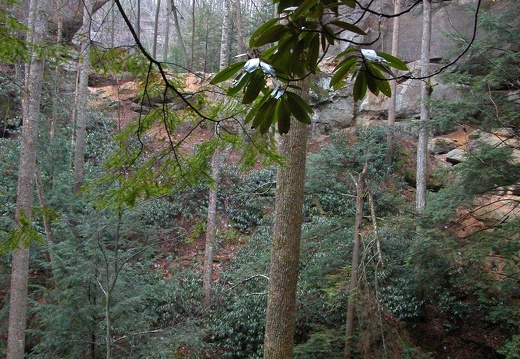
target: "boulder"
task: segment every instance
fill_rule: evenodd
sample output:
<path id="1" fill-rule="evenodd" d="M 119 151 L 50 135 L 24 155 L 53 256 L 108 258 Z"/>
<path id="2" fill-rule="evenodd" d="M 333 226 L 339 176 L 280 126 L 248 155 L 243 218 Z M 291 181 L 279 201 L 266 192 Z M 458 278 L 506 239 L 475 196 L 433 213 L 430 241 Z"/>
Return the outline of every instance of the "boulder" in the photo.
<path id="1" fill-rule="evenodd" d="M 446 154 L 446 161 L 455 165 L 466 161 L 468 154 L 467 152 L 459 148 L 457 148 L 450 151 Z"/>
<path id="2" fill-rule="evenodd" d="M 453 140 L 447 138 L 439 137 L 437 138 L 433 138 L 429 140 L 428 145 L 428 151 L 434 155 L 445 154 L 453 150 L 458 147 L 458 144 Z"/>
<path id="3" fill-rule="evenodd" d="M 312 124 L 312 130 L 314 134 L 327 134 L 336 129 L 342 129 L 351 126 L 353 123 L 355 106 L 352 97 L 335 97 L 325 104 L 319 106 L 314 109 L 314 114 Z"/>

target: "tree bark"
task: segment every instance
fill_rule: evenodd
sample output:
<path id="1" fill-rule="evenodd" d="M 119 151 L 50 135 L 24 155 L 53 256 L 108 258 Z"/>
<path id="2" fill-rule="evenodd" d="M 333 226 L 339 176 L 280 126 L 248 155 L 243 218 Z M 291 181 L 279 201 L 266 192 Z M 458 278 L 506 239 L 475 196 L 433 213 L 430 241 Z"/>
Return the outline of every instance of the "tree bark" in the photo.
<path id="1" fill-rule="evenodd" d="M 154 32 L 152 48 L 152 55 L 155 60 L 157 56 L 157 51 L 158 31 L 158 27 L 160 11 L 161 0 L 157 0 L 157 5 L 155 15 L 154 28 Z"/>
<path id="2" fill-rule="evenodd" d="M 54 268 L 54 258 L 55 258 L 53 249 L 54 239 L 52 227 L 52 221 L 48 213 L 48 208 L 46 205 L 45 196 L 41 175 L 37 169 L 35 177 L 37 192 L 40 205 L 42 212 L 42 219 L 46 236 L 48 248 L 49 260 L 52 268 Z M 55 270 L 53 269 L 53 276 L 55 274 Z"/>
<path id="3" fill-rule="evenodd" d="M 208 212 L 206 230 L 206 238 L 204 264 L 203 287 L 204 299 L 203 304 L 204 310 L 209 310 L 211 306 L 212 274 L 213 268 L 213 259 L 214 247 L 216 236 L 216 224 L 217 200 L 218 186 L 220 182 L 221 149 L 217 147 L 212 155 L 211 166 L 213 185 L 210 189 L 208 204 Z M 229 46 L 230 24 L 229 15 L 230 17 L 229 4 L 229 0 L 225 0 L 225 11 L 223 19 L 223 24 L 221 38 L 220 65 L 220 71 L 229 65 L 229 54 L 230 50 Z M 218 124 L 215 124 L 215 135 L 218 136 Z"/>
<path id="4" fill-rule="evenodd" d="M 214 247 L 216 235 L 217 193 L 220 180 L 220 168 L 221 156 L 220 151 L 217 147 L 212 157 L 211 165 L 213 184 L 209 192 L 208 209 L 208 213 L 206 229 L 206 237 L 204 263 L 203 288 L 204 297 L 203 306 L 205 310 L 209 310 L 211 306 L 212 275 L 213 269 L 213 261 Z"/>
<path id="5" fill-rule="evenodd" d="M 85 6 L 83 20 L 83 27 L 85 31 L 84 37 L 81 44 L 81 52 L 79 57 L 78 70 L 78 79 L 76 91 L 76 104 L 75 108 L 76 116 L 75 136 L 74 157 L 74 190 L 77 194 L 81 189 L 84 179 L 84 173 L 85 161 L 84 159 L 86 142 L 85 144 L 87 116 L 87 101 L 89 93 L 88 84 L 88 80 L 90 65 L 90 24 L 91 18 L 90 14 L 92 9 L 91 0 L 85 0 Z"/>
<path id="6" fill-rule="evenodd" d="M 365 189 L 366 185 L 366 176 L 368 169 L 368 167 L 366 163 L 360 175 L 359 174 L 358 182 L 356 185 L 357 189 L 356 204 L 356 214 L 354 230 L 353 245 L 351 268 L 346 318 L 345 341 L 345 358 L 350 359 L 352 356 L 351 340 L 353 332 L 353 328 L 355 304 L 358 296 L 358 273 L 360 250 L 360 233 L 362 224 Z"/>
<path id="7" fill-rule="evenodd" d="M 279 152 L 288 156 L 287 165 L 278 169 L 275 202 L 275 219 L 273 231 L 273 244 L 271 256 L 267 310 L 264 344 L 264 359 L 284 359 L 292 357 L 294 335 L 296 316 L 296 295 L 300 249 L 303 201 L 305 174 L 306 148 L 308 132 L 308 128 L 298 121 L 292 119 L 290 131 L 281 137 Z M 301 96 L 308 101 L 309 97 L 309 79 L 307 78 L 301 85 Z"/>
<path id="8" fill-rule="evenodd" d="M 170 17 L 172 10 L 172 6 L 171 1 L 167 0 L 166 4 L 166 8 L 165 29 L 165 34 L 162 59 L 164 62 L 168 61 L 169 49 L 170 49 L 169 45 L 170 39 L 169 41 L 170 33 Z"/>
<path id="9" fill-rule="evenodd" d="M 190 71 L 194 71 L 195 59 L 194 60 L 195 52 L 195 39 L 196 25 L 196 21 L 195 17 L 196 13 L 195 9 L 196 7 L 196 0 L 192 0 L 191 15 L 191 50 L 189 67 Z"/>
<path id="10" fill-rule="evenodd" d="M 25 94 L 22 105 L 23 117 L 22 134 L 17 189 L 17 198 L 15 220 L 15 229 L 23 236 L 24 227 L 22 223 L 30 223 L 33 198 L 33 193 L 36 170 L 36 159 L 38 132 L 38 126 L 40 114 L 41 92 L 43 81 L 44 59 L 34 51 L 26 70 Z M 12 255 L 12 262 L 7 350 L 7 359 L 24 359 L 27 308 L 28 296 L 29 258 L 29 249 L 22 241 Z M 48 5 L 46 0 L 31 0 L 29 10 L 29 20 L 28 24 L 29 32 L 27 40 L 35 44 L 41 44 L 44 40 L 47 28 L 48 14 Z"/>
<path id="11" fill-rule="evenodd" d="M 136 31 L 137 37 L 140 41 L 141 39 L 141 25 L 140 27 L 141 19 L 141 0 L 137 0 L 137 5 L 136 3 L 137 9 L 137 13 L 136 18 L 137 16 L 136 23 Z"/>
<path id="12" fill-rule="evenodd" d="M 110 47 L 113 48 L 115 47 L 115 36 L 116 32 L 115 27 L 115 21 L 116 17 L 115 12 L 116 12 L 116 8 L 114 5 L 111 9 L 110 16 L 111 14 L 110 26 L 111 30 L 110 31 Z"/>
<path id="13" fill-rule="evenodd" d="M 248 47 L 247 48 L 247 43 L 244 37 L 242 28 L 241 5 L 240 0 L 235 0 L 235 13 L 233 18 L 234 20 L 234 24 L 236 29 L 237 35 L 238 49 L 238 53 L 241 54 L 246 52 Z"/>
<path id="14" fill-rule="evenodd" d="M 396 108 L 397 86 L 397 81 L 392 79 L 391 84 L 391 89 L 392 95 L 389 106 L 388 111 L 388 125 L 387 140 L 389 147 L 388 156 L 389 162 L 392 160 L 394 152 L 395 145 L 394 134 L 395 126 Z M 392 44 L 391 55 L 398 57 L 399 30 L 400 32 L 400 17 L 398 16 L 393 18 Z M 394 0 L 394 14 L 399 14 L 401 11 L 401 0 Z"/>
<path id="15" fill-rule="evenodd" d="M 221 40 L 220 58 L 219 71 L 225 68 L 229 65 L 230 45 L 231 21 L 230 0 L 224 0 L 224 11 L 222 27 Z"/>
<path id="16" fill-rule="evenodd" d="M 423 0 L 423 29 L 421 51 L 421 76 L 423 79 L 421 85 L 421 98 L 420 123 L 417 153 L 416 195 L 416 209 L 419 213 L 426 206 L 426 188 L 427 166 L 427 148 L 428 134 L 426 124 L 430 117 L 430 81 L 424 77 L 429 76 L 430 49 L 431 35 L 431 0 Z"/>
<path id="17" fill-rule="evenodd" d="M 175 5 L 174 0 L 169 0 L 172 1 L 172 8 L 174 20 L 174 24 L 177 38 L 178 44 L 180 48 L 183 61 L 183 66 L 187 69 L 189 65 L 188 58 L 188 56 L 184 42 L 181 31 L 180 24 L 177 13 L 178 11 Z"/>

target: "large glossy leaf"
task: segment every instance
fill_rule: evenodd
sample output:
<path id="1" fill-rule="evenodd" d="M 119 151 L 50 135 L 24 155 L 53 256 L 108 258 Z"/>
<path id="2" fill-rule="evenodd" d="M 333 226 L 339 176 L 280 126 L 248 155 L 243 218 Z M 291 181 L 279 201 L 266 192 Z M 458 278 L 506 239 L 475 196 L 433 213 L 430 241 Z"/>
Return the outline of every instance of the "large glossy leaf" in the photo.
<path id="1" fill-rule="evenodd" d="M 378 55 L 386 60 L 388 65 L 397 69 L 405 71 L 408 71 L 408 68 L 406 64 L 401 60 L 389 54 L 382 52 L 377 52 Z"/>
<path id="2" fill-rule="evenodd" d="M 233 86 L 229 88 L 228 87 L 227 93 L 230 97 L 238 93 L 246 84 L 249 80 L 252 74 L 250 73 L 244 73 L 236 79 L 237 83 Z"/>
<path id="3" fill-rule="evenodd" d="M 253 128 L 258 128 L 261 133 L 266 133 L 272 123 L 274 119 L 274 112 L 276 108 L 276 102 L 279 101 L 269 98 L 258 106 L 257 106 L 252 110 L 255 114 L 254 119 L 252 125 Z"/>
<path id="4" fill-rule="evenodd" d="M 308 113 L 301 107 L 300 106 L 293 103 L 289 103 L 289 108 L 295 119 L 304 124 L 309 124 L 311 123 L 311 119 Z"/>
<path id="5" fill-rule="evenodd" d="M 375 95 L 378 95 L 379 93 L 378 85 L 377 83 L 377 79 L 370 73 L 366 73 L 366 80 L 368 89 Z"/>
<path id="6" fill-rule="evenodd" d="M 250 112 L 246 118 L 247 124 L 251 119 L 253 120 L 252 124 L 252 128 L 257 128 L 263 120 L 267 110 L 271 103 L 272 102 L 268 99 L 264 100 L 266 101 L 262 101 L 254 107 L 253 108 Z M 254 114 L 250 117 L 249 114 Z"/>
<path id="7" fill-rule="evenodd" d="M 391 97 L 392 94 L 391 89 L 389 82 L 385 80 L 381 80 L 377 79 L 376 81 L 378 86 L 378 88 L 385 96 L 390 97 Z"/>
<path id="8" fill-rule="evenodd" d="M 381 73 L 381 77 L 383 77 L 382 73 L 385 73 L 391 76 L 391 77 L 395 77 L 395 75 L 389 67 L 384 63 L 372 62 L 367 63 L 373 68 L 374 68 L 378 69 Z"/>
<path id="9" fill-rule="evenodd" d="M 354 101 L 357 101 L 363 99 L 366 94 L 367 87 L 367 83 L 366 79 L 367 73 L 364 71 L 359 71 L 355 80 L 353 90 L 353 95 Z"/>
<path id="10" fill-rule="evenodd" d="M 380 64 L 374 63 L 367 63 L 367 85 L 371 92 L 377 95 L 381 92 L 386 96 L 389 97 L 391 96 L 391 89 L 388 80 L 387 81 L 380 70 L 379 71 Z"/>
<path id="11" fill-rule="evenodd" d="M 308 113 L 312 113 L 313 112 L 312 109 L 307 102 L 300 97 L 300 96 L 293 92 L 288 91 L 287 90 L 286 95 L 290 101 L 296 103 Z"/>
<path id="12" fill-rule="evenodd" d="M 291 92 L 287 92 L 287 105 L 295 119 L 304 124 L 309 124 L 311 121 L 309 114 L 312 110 L 308 104 L 299 96 Z"/>
<path id="13" fill-rule="evenodd" d="M 308 44 L 308 48 L 306 62 L 306 68 L 312 72 L 314 71 L 316 67 L 318 62 L 320 46 L 319 43 L 319 37 L 317 33 L 313 33 L 308 36 L 309 37 Z"/>
<path id="14" fill-rule="evenodd" d="M 264 119 L 259 126 L 259 130 L 261 134 L 267 133 L 273 122 L 276 122 L 277 118 L 277 113 L 276 111 L 277 103 L 271 103 L 269 107 L 267 109 L 265 114 Z"/>
<path id="15" fill-rule="evenodd" d="M 254 44 L 257 38 L 268 29 L 270 28 L 277 23 L 280 19 L 278 18 L 274 18 L 269 20 L 262 25 L 258 28 L 255 31 L 251 36 L 250 38 L 249 47 L 250 47 L 252 48 L 256 46 Z"/>
<path id="16" fill-rule="evenodd" d="M 318 0 L 304 0 L 301 5 L 299 5 L 293 15 L 293 19 L 299 18 L 300 17 L 306 13 L 312 6 L 316 5 L 317 1 Z"/>
<path id="17" fill-rule="evenodd" d="M 282 97 L 278 102 L 277 109 L 278 131 L 280 134 L 284 134 L 288 132 L 290 128 L 291 112 L 288 106 L 288 102 L 286 97 Z"/>
<path id="18" fill-rule="evenodd" d="M 323 35 L 327 41 L 330 45 L 334 45 L 335 39 L 335 34 L 333 30 L 329 26 L 325 25 L 323 27 Z"/>
<path id="19" fill-rule="evenodd" d="M 324 4 L 321 2 L 320 1 L 317 5 L 316 14 L 317 18 L 322 18 L 324 14 L 325 8 Z"/>
<path id="20" fill-rule="evenodd" d="M 341 0 L 342 3 L 351 8 L 355 8 L 356 4 L 355 0 Z"/>
<path id="21" fill-rule="evenodd" d="M 344 81 L 348 73 L 352 71 L 357 62 L 357 56 L 351 55 L 345 59 L 335 68 L 333 77 L 330 82 L 330 86 L 331 86 L 336 90 L 340 88 L 344 85 Z"/>
<path id="22" fill-rule="evenodd" d="M 210 83 L 212 84 L 216 84 L 224 81 L 230 78 L 235 74 L 241 69 L 242 69 L 246 62 L 242 61 L 243 62 L 239 62 L 232 64 L 221 71 L 214 76 Z"/>
<path id="23" fill-rule="evenodd" d="M 336 58 L 340 58 L 350 54 L 350 53 L 358 51 L 359 50 L 355 47 L 351 46 L 352 47 L 349 47 L 345 50 L 339 53 L 336 57 Z"/>
<path id="24" fill-rule="evenodd" d="M 305 41 L 304 39 L 299 41 L 294 48 L 292 53 L 290 57 L 290 69 L 297 77 L 301 77 L 305 76 L 306 72 L 306 66 L 305 68 L 306 62 L 304 52 L 306 50 Z"/>
<path id="25" fill-rule="evenodd" d="M 269 43 L 272 43 L 280 40 L 287 32 L 286 26 L 279 24 L 275 24 L 264 31 L 253 41 L 252 39 L 252 47 L 259 47 Z"/>
<path id="26" fill-rule="evenodd" d="M 246 89 L 244 95 L 242 102 L 244 104 L 248 104 L 253 102 L 258 96 L 261 90 L 265 87 L 266 83 L 265 79 L 261 71 L 256 71 L 251 77 Z"/>

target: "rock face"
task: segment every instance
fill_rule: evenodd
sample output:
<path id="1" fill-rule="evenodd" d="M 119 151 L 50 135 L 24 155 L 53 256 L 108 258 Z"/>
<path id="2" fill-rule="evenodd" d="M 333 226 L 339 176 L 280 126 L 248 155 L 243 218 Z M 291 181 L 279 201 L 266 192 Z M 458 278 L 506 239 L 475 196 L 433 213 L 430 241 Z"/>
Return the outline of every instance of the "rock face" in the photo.
<path id="1" fill-rule="evenodd" d="M 82 25 L 84 5 L 84 1 L 78 0 L 62 0 L 60 7 L 61 11 L 57 11 L 52 14 L 49 28 L 52 33 L 56 33 L 60 16 L 63 23 L 63 39 L 70 42 L 75 33 L 79 30 Z M 93 0 L 93 12 L 95 12 L 108 2 L 108 0 Z"/>
<path id="2" fill-rule="evenodd" d="M 453 59 L 458 54 L 450 52 L 460 48 L 452 34 L 456 33 L 469 41 L 473 33 L 474 13 L 479 0 L 453 0 L 447 1 L 432 2 L 432 22 L 431 59 L 441 60 L 451 53 Z M 411 62 L 420 58 L 420 52 L 422 32 L 422 5 L 420 1 L 419 4 L 400 17 L 400 33 L 398 57 L 407 62 Z M 382 33 L 378 40 L 372 47 L 376 50 L 389 52 L 391 48 L 392 19 L 385 19 L 381 24 Z M 500 12 L 507 8 L 507 4 L 501 4 L 489 1 L 481 3 L 481 10 L 491 9 L 495 12 Z M 393 4 L 391 0 L 386 0 L 378 4 L 377 11 L 387 14 L 393 14 Z M 370 32 L 371 40 L 378 38 L 378 20 L 374 17 L 371 24 L 366 24 Z M 418 1 L 412 0 L 404 0 L 402 6 L 403 12 L 411 7 Z"/>
<path id="3" fill-rule="evenodd" d="M 469 150 L 477 150 L 483 146 L 489 146 L 493 148 L 502 148 L 511 150 L 511 158 L 510 162 L 517 164 L 520 163 L 520 141 L 517 136 L 514 135 L 513 129 L 503 128 L 487 132 L 479 129 L 470 134 Z"/>

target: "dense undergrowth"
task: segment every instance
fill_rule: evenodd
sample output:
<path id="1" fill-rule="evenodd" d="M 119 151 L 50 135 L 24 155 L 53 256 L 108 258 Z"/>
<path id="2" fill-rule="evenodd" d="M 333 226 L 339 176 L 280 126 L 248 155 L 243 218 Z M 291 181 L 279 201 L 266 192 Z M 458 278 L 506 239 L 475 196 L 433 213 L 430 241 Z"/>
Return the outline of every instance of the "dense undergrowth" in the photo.
<path id="1" fill-rule="evenodd" d="M 112 357 L 194 357 L 261 358 L 270 248 L 270 227 L 274 196 L 274 168 L 268 168 L 242 173 L 233 165 L 224 164 L 218 207 L 224 227 L 219 229 L 217 252 L 231 245 L 237 248 L 218 271 L 211 311 L 203 312 L 201 305 L 201 252 L 186 261 L 184 254 L 186 247 L 200 239 L 204 232 L 207 184 L 179 190 L 161 198 L 138 201 L 133 208 L 101 209 L 86 196 L 75 196 L 70 187 L 72 173 L 67 168 L 68 152 L 61 150 L 68 130 L 65 126 L 52 140 L 42 141 L 40 171 L 45 190 L 46 215 L 52 218 L 53 238 L 49 241 L 42 224 L 42 208 L 37 206 L 33 225 L 41 240 L 32 244 L 31 309 L 28 343 L 31 358 L 100 356 L 110 350 Z M 514 271 L 497 279 L 490 270 L 482 267 L 482 260 L 494 246 L 500 246 L 501 260 L 513 260 L 518 249 L 508 238 L 518 224 L 514 221 L 495 230 L 492 241 L 487 233 L 478 233 L 479 239 L 461 240 L 440 227 L 434 216 L 425 217 L 417 233 L 417 223 L 401 193 L 407 188 L 385 159 L 386 147 L 384 128 L 371 127 L 346 135 L 332 136 L 331 144 L 309 158 L 298 304 L 295 358 L 338 358 L 343 356 L 344 326 L 350 267 L 355 186 L 352 180 L 365 162 L 370 163 L 368 181 L 374 199 L 377 233 L 367 200 L 365 212 L 360 300 L 357 304 L 356 351 L 358 357 L 417 358 L 436 357 L 429 347 L 421 348 L 413 333 L 417 325 L 428 325 L 431 308 L 443 313 L 445 336 L 467 329 L 467 323 L 477 320 L 500 338 L 488 348 L 497 355 L 497 349 L 514 358 L 519 315 L 514 294 L 518 289 Z M 2 237 L 6 238 L 13 212 L 15 177 L 12 170 L 16 160 L 17 140 L 3 138 L 2 153 L 6 165 L 2 166 Z M 99 154 L 109 154 L 111 145 L 104 127 L 91 127 L 91 144 Z M 2 293 L 7 293 L 9 257 L 3 256 Z M 95 176 L 104 169 L 91 161 L 89 174 Z M 6 309 L 4 305 L 2 323 L 6 322 Z M 439 199 L 431 198 L 433 209 Z M 429 340 L 443 340 L 432 335 Z"/>

